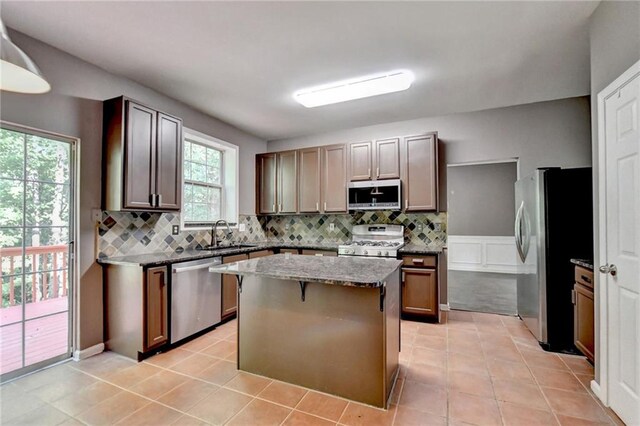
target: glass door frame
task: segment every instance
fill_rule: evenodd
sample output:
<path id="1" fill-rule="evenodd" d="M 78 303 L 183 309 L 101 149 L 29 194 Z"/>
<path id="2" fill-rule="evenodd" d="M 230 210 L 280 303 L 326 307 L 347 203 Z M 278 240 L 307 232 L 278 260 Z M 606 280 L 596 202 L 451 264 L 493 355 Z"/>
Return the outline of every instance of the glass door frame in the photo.
<path id="1" fill-rule="evenodd" d="M 11 122 L 0 120 L 0 128 L 16 132 L 66 143 L 70 144 L 69 181 L 69 199 L 71 204 L 69 215 L 68 271 L 68 340 L 67 344 L 68 348 L 66 353 L 22 367 L 16 370 L 0 375 L 0 384 L 16 378 L 61 362 L 71 360 L 78 342 L 78 304 L 77 279 L 79 275 L 77 249 L 77 243 L 79 235 L 79 219 L 80 167 L 80 139 L 62 134 L 47 131 Z M 25 312 L 26 306 L 24 292 L 24 280 L 23 278 L 22 327 L 22 356 L 24 365 L 25 353 L 25 327 L 26 321 Z M 24 222 L 21 227 L 25 228 L 26 224 Z M 26 243 L 23 239 L 23 250 Z"/>

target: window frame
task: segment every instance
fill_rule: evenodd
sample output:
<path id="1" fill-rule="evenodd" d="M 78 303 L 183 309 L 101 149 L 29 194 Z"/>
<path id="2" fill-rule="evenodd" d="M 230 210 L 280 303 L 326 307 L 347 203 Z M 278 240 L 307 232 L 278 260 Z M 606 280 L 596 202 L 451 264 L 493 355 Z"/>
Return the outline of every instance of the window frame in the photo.
<path id="1" fill-rule="evenodd" d="M 181 203 L 180 222 L 180 229 L 188 231 L 203 230 L 209 230 L 216 221 L 206 222 L 185 222 L 185 198 L 184 194 L 185 184 L 198 185 L 205 187 L 218 188 L 221 190 L 220 199 L 220 218 L 215 220 L 226 220 L 233 228 L 237 227 L 238 222 L 239 200 L 238 188 L 239 176 L 238 157 L 239 159 L 239 147 L 219 139 L 184 127 L 183 142 L 189 142 L 217 150 L 221 153 L 220 178 L 220 183 L 207 183 L 190 179 L 185 179 L 184 173 L 182 173 L 181 180 L 183 195 Z M 185 159 L 183 158 L 181 163 L 185 164 Z"/>

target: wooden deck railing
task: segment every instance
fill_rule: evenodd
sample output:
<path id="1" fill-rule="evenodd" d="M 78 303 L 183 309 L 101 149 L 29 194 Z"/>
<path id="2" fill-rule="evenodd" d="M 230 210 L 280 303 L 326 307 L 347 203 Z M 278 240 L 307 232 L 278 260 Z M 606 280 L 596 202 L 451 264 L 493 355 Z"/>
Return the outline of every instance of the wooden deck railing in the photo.
<path id="1" fill-rule="evenodd" d="M 30 283 L 24 282 L 24 293 L 31 292 L 30 304 L 43 300 L 51 299 L 67 295 L 68 289 L 68 274 L 67 261 L 68 245 L 53 245 L 47 246 L 25 247 L 25 267 L 30 267 L 25 277 Z M 0 275 L 2 308 L 21 304 L 21 297 L 16 302 L 16 281 L 19 288 L 22 278 L 22 257 L 23 251 L 22 247 L 11 247 L 7 248 L 0 248 Z M 8 279 L 8 288 L 5 288 L 6 283 L 4 278 Z"/>

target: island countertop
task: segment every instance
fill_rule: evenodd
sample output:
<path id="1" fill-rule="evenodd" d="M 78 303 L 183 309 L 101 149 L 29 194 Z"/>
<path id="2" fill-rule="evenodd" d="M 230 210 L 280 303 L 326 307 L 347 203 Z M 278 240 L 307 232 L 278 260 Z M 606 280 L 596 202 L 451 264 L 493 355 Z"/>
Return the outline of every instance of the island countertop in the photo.
<path id="1" fill-rule="evenodd" d="M 210 272 L 227 274 L 264 276 L 269 278 L 309 282 L 317 282 L 337 285 L 376 288 L 383 286 L 386 279 L 400 267 L 402 261 L 395 259 L 356 257 L 293 256 L 286 254 L 279 254 L 261 258 L 247 260 L 211 267 Z"/>

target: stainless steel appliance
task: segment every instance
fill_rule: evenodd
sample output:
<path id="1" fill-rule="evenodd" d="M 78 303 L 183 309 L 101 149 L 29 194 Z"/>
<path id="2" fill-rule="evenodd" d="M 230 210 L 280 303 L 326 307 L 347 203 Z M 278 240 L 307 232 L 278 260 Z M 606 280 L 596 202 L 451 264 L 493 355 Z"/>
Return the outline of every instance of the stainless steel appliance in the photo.
<path id="1" fill-rule="evenodd" d="M 556 168 L 538 169 L 532 176 L 518 180 L 515 185 L 516 212 L 515 233 L 518 266 L 517 285 L 517 298 L 518 314 L 545 350 L 575 352 L 573 341 L 573 308 L 571 294 L 573 283 L 573 266 L 570 262 L 571 258 L 593 258 L 591 168 L 564 169 Z"/>
<path id="2" fill-rule="evenodd" d="M 398 250 L 404 245 L 404 226 L 400 225 L 374 224 L 370 225 L 357 225 L 352 228 L 352 242 L 338 246 L 338 256 L 344 256 L 392 257 L 393 258 L 397 257 Z"/>
<path id="3" fill-rule="evenodd" d="M 401 181 L 398 179 L 391 180 L 364 181 L 354 182 L 350 182 L 348 190 L 348 210 L 401 210 Z"/>
<path id="4" fill-rule="evenodd" d="M 173 264 L 171 268 L 172 272 L 171 291 L 171 315 L 170 319 L 171 327 L 170 342 L 174 343 L 179 341 L 216 324 L 221 321 L 221 274 L 209 272 L 209 267 L 223 263 L 221 257 L 211 258 Z"/>

